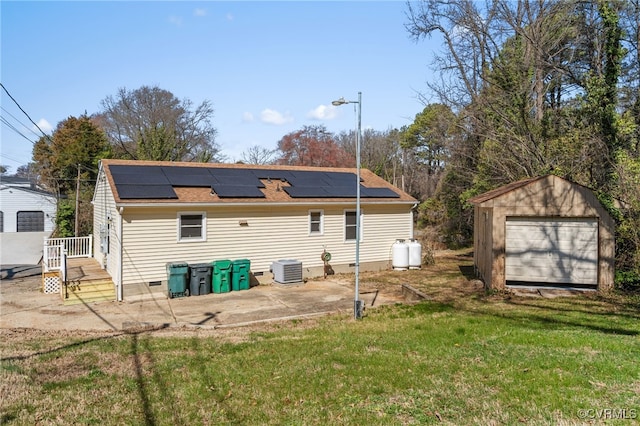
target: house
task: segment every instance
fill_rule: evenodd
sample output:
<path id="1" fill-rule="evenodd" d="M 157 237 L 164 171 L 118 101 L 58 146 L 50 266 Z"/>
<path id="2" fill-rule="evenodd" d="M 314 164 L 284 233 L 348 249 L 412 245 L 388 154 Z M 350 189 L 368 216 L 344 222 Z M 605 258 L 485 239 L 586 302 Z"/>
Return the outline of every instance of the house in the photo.
<path id="1" fill-rule="evenodd" d="M 10 176 L 1 176 L 0 181 L 0 261 L 1 265 L 18 264 L 36 264 L 41 260 L 44 238 L 50 236 L 55 226 L 55 219 L 57 208 L 57 199 L 55 195 L 39 189 L 27 179 Z"/>
<path id="2" fill-rule="evenodd" d="M 614 280 L 614 221 L 590 189 L 554 175 L 548 175 L 518 181 L 477 196 L 469 200 L 474 206 L 474 264 L 487 288 L 501 290 L 511 286 L 545 286 L 608 290 L 612 288 Z"/>
<path id="3" fill-rule="evenodd" d="M 152 162 L 122 160 L 102 160 L 94 194 L 94 255 L 112 277 L 116 287 L 118 300 L 129 295 L 166 290 L 166 265 L 173 262 L 206 263 L 218 260 L 248 259 L 252 282 L 272 282 L 272 264 L 283 259 L 301 261 L 304 277 L 322 276 L 325 270 L 324 251 L 331 253 L 330 268 L 337 273 L 354 271 L 356 224 L 356 169 L 201 163 Z M 389 266 L 392 243 L 413 236 L 413 209 L 418 201 L 368 170 L 361 170 L 360 190 L 361 200 L 360 270 L 379 270 Z"/>

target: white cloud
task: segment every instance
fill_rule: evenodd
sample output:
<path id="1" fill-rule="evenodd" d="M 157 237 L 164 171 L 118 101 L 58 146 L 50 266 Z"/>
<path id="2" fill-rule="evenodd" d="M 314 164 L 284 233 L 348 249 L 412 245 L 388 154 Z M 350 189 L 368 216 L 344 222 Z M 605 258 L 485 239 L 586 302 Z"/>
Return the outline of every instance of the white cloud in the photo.
<path id="1" fill-rule="evenodd" d="M 319 106 L 312 110 L 307 113 L 307 118 L 315 120 L 329 120 L 334 119 L 337 115 L 337 108 L 332 106 L 323 105 L 319 105 Z"/>
<path id="2" fill-rule="evenodd" d="M 264 109 L 260 114 L 260 118 L 263 123 L 278 125 L 281 125 L 293 122 L 295 120 L 288 111 L 283 114 L 277 111 L 269 109 Z"/>
<path id="3" fill-rule="evenodd" d="M 200 8 L 196 8 L 194 11 L 194 16 L 201 17 L 208 15 L 206 9 Z"/>
<path id="4" fill-rule="evenodd" d="M 42 118 L 37 122 L 38 127 L 44 132 L 48 134 L 53 130 L 53 127 L 46 119 Z M 37 132 L 37 129 L 32 129 Z"/>
<path id="5" fill-rule="evenodd" d="M 252 113 L 248 112 L 244 112 L 243 114 L 242 121 L 245 122 L 252 122 L 254 121 L 254 117 Z"/>
<path id="6" fill-rule="evenodd" d="M 170 16 L 168 20 L 172 24 L 179 27 L 182 26 L 183 22 L 183 18 L 179 16 Z"/>

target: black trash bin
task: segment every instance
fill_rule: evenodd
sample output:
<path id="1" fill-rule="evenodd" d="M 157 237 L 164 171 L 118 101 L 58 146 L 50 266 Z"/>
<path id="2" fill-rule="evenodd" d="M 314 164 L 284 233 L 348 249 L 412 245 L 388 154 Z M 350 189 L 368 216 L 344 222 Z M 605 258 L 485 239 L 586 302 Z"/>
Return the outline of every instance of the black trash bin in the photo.
<path id="1" fill-rule="evenodd" d="M 212 265 L 207 263 L 190 264 L 190 293 L 192 296 L 203 295 L 211 293 L 212 273 Z"/>

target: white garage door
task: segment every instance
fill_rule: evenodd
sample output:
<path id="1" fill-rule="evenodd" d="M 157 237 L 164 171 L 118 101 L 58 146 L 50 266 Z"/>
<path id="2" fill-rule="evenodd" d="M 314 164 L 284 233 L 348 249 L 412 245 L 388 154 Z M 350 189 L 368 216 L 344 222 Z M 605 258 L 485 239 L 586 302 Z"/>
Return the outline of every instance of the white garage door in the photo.
<path id="1" fill-rule="evenodd" d="M 592 285 L 597 285 L 598 239 L 598 219 L 549 219 L 527 218 L 510 218 L 506 220 L 505 265 L 506 283 L 523 282 Z"/>

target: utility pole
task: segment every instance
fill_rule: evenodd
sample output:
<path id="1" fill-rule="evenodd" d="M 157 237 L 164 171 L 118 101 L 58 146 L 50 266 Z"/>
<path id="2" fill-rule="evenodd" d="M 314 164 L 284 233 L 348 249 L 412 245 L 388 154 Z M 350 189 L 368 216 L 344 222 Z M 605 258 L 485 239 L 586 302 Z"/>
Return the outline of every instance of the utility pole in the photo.
<path id="1" fill-rule="evenodd" d="M 77 177 L 76 190 L 75 211 L 75 223 L 74 236 L 78 238 L 79 219 L 78 215 L 79 209 L 79 205 L 80 183 L 80 164 L 77 164 Z"/>

